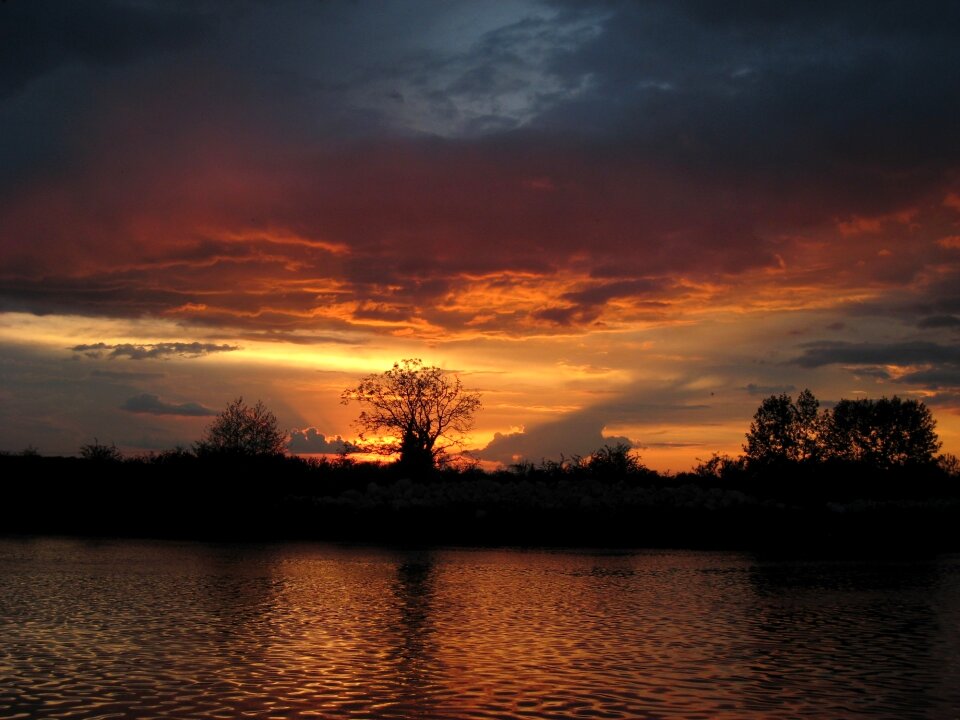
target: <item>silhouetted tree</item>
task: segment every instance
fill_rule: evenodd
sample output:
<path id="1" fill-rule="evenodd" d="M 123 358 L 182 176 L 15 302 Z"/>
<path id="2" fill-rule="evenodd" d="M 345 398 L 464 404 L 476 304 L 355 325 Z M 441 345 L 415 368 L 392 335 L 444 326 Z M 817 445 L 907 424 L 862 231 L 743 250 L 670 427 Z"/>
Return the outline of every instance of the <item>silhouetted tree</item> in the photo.
<path id="1" fill-rule="evenodd" d="M 935 430 L 935 422 L 929 410 L 922 402 L 892 398 L 848 400 L 840 400 L 832 410 L 818 411 L 819 403 L 809 390 L 803 390 L 795 404 L 787 394 L 767 397 L 756 412 L 744 447 L 746 465 L 754 467 L 786 462 L 832 461 L 851 462 L 878 469 L 910 465 L 933 465 L 940 445 Z"/>
<path id="2" fill-rule="evenodd" d="M 361 431 L 360 438 L 366 440 L 365 433 L 383 433 L 396 438 L 395 442 L 382 445 L 380 449 L 387 453 L 399 452 L 401 465 L 413 471 L 433 468 L 445 451 L 446 446 L 459 444 L 472 426 L 474 415 L 481 405 L 479 394 L 464 389 L 458 376 L 452 378 L 436 366 L 424 366 L 420 359 L 404 359 L 383 373 L 369 375 L 361 379 L 357 386 L 343 391 L 341 398 L 344 405 L 354 400 L 361 404 L 362 410 L 356 422 Z"/>
<path id="3" fill-rule="evenodd" d="M 642 463 L 637 455 L 632 453 L 632 446 L 619 442 L 615 445 L 607 445 L 597 450 L 584 460 L 584 464 L 590 472 L 601 477 L 618 477 L 649 472 L 648 468 Z"/>
<path id="4" fill-rule="evenodd" d="M 825 455 L 831 459 L 856 462 L 882 469 L 908 465 L 928 465 L 936 462 L 935 456 L 941 445 L 935 431 L 936 423 L 926 405 L 916 400 L 902 400 L 896 396 L 892 398 L 847 400 L 840 400 L 834 408 L 824 414 L 823 445 Z"/>
<path id="5" fill-rule="evenodd" d="M 796 404 L 788 394 L 772 395 L 764 400 L 756 412 L 747 435 L 747 442 L 744 447 L 746 463 L 754 465 L 767 465 L 773 463 L 811 461 L 819 458 L 820 448 L 821 419 L 818 412 L 819 402 L 809 390 L 805 390 L 798 396 Z"/>
<path id="6" fill-rule="evenodd" d="M 953 454 L 948 453 L 940 455 L 936 458 L 937 465 L 943 474 L 950 478 L 956 479 L 960 478 L 960 458 Z"/>
<path id="7" fill-rule="evenodd" d="M 819 402 L 809 389 L 804 389 L 798 396 L 794 405 L 795 411 L 795 417 L 793 429 L 794 439 L 794 459 L 798 461 L 814 461 L 820 459 L 821 455 L 820 437 L 822 430 L 822 419 L 819 412 Z"/>
<path id="8" fill-rule="evenodd" d="M 178 464 L 182 465 L 190 462 L 196 459 L 196 456 L 188 449 L 180 445 L 176 445 L 173 449 L 163 451 L 152 458 L 152 463 L 156 465 L 173 465 Z"/>
<path id="9" fill-rule="evenodd" d="M 123 460 L 122 452 L 112 443 L 109 445 L 101 443 L 95 438 L 93 443 L 86 444 L 80 447 L 80 456 L 87 460 L 98 462 L 119 462 Z"/>
<path id="10" fill-rule="evenodd" d="M 213 421 L 207 429 L 203 438 L 195 444 L 197 455 L 220 454 L 238 456 L 275 456 L 284 454 L 287 436 L 279 429 L 276 417 L 260 400 L 253 406 L 246 405 L 241 397 L 228 405 Z"/>
<path id="11" fill-rule="evenodd" d="M 700 460 L 692 473 L 701 480 L 725 480 L 744 471 L 744 457 L 733 458 L 726 454 L 714 452 L 707 461 Z"/>

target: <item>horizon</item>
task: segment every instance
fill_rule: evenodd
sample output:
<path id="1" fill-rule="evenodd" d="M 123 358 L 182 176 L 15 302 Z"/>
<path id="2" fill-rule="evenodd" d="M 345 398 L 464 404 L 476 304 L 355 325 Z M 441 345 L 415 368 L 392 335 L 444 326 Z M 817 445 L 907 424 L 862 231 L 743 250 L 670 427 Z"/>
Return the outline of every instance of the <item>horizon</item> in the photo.
<path id="1" fill-rule="evenodd" d="M 753 414 L 765 396 L 811 390 L 825 407 L 845 398 L 901 397 L 923 401 L 933 412 L 944 453 L 960 454 L 960 150 L 953 121 L 960 109 L 960 7 L 953 3 L 714 4 L 546 1 L 358 3 L 70 3 L 9 1 L 0 5 L 0 450 L 71 456 L 96 437 L 130 454 L 192 445 L 215 415 L 237 396 L 265 402 L 305 454 L 327 453 L 337 438 L 355 440 L 357 407 L 340 404 L 342 390 L 409 357 L 457 374 L 484 402 L 466 444 L 487 464 L 588 454 L 606 444 L 630 443 L 651 470 L 682 472 L 716 452 L 739 455 Z"/>
<path id="2" fill-rule="evenodd" d="M 374 440 L 350 439 L 338 435 L 324 436 L 313 428 L 285 430 L 277 426 L 273 429 L 284 439 L 283 455 L 310 461 L 328 461 L 346 458 L 352 463 L 388 466 L 400 460 L 400 451 L 378 450 L 384 442 L 393 446 L 399 441 L 396 436 L 388 434 L 376 436 Z M 537 467 L 547 467 L 556 462 L 588 463 L 596 454 L 605 450 L 622 450 L 639 462 L 638 467 L 665 476 L 695 472 L 710 461 L 711 457 L 696 458 L 696 464 L 688 468 L 659 468 L 648 465 L 642 454 L 643 449 L 621 438 L 604 438 L 604 444 L 585 454 L 560 452 L 557 456 L 536 458 L 519 456 L 509 462 L 485 460 L 476 457 L 482 448 L 465 447 L 461 450 L 452 450 L 458 443 L 444 445 L 440 455 L 456 469 L 460 461 L 467 461 L 469 467 L 489 472 L 522 468 L 526 464 Z M 120 454 L 115 457 L 127 460 L 149 460 L 166 452 L 181 452 L 201 456 L 200 448 L 209 436 L 210 430 L 226 414 L 225 410 L 218 413 L 199 413 L 211 419 L 201 438 L 169 448 L 141 450 L 126 453 L 113 442 L 101 442 L 97 436 L 72 453 L 53 455 L 42 452 L 30 443 L 19 451 L 0 449 L 0 455 L 63 458 L 87 457 L 92 448 Z M 710 456 L 738 461 L 748 460 L 751 456 L 749 446 L 743 443 L 737 452 L 726 453 L 715 451 Z M 955 455 L 936 451 L 930 457 L 943 469 Z M 822 419 L 824 410 L 829 413 L 839 404 L 848 400 L 822 402 L 814 396 Z M 146 394 L 128 401 L 149 404 L 158 402 L 157 397 Z M 940 441 L 936 430 L 936 418 L 930 414 L 933 424 L 932 439 Z M 854 400 L 874 402 L 898 397 L 877 399 L 858 398 Z M 189 404 L 181 407 L 191 411 L 203 406 Z M 768 396 L 769 401 L 787 394 L 783 394 Z M 242 396 L 229 404 L 243 403 Z M 245 405 L 249 409 L 259 401 Z M 758 416 L 762 409 L 763 403 L 757 410 Z M 743 436 L 749 441 L 750 432 Z M 791 401 L 800 399 L 788 396 Z"/>

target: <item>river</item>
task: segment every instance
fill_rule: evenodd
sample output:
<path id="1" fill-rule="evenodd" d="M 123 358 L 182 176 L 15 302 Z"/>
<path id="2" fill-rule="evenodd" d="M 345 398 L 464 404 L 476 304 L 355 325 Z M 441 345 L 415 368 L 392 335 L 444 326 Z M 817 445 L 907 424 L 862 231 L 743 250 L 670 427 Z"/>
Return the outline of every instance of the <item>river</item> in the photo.
<path id="1" fill-rule="evenodd" d="M 908 559 L 775 559 L 734 552 L 441 549 L 411 550 L 312 544 L 263 545 L 36 538 L 0 540 L 0 718 L 541 718 L 960 718 L 960 554 Z"/>

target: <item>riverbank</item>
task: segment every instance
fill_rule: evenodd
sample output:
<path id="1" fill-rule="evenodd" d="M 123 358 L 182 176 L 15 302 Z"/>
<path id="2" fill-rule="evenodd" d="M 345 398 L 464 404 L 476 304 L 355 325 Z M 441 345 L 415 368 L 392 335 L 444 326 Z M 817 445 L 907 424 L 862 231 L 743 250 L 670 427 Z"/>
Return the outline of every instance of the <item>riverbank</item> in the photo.
<path id="1" fill-rule="evenodd" d="M 773 477 L 662 476 L 651 472 L 622 476 L 579 473 L 444 471 L 416 479 L 400 476 L 388 466 L 304 462 L 290 457 L 261 461 L 204 463 L 195 461 L 95 463 L 74 458 L 36 458 L 9 456 L 1 458 L 0 525 L 4 534 L 59 534 L 99 536 L 272 540 L 336 540 L 423 544 L 713 548 L 741 549 L 778 547 L 892 549 L 906 547 L 951 550 L 960 548 L 960 495 L 955 482 L 935 474 L 829 477 L 796 473 Z"/>

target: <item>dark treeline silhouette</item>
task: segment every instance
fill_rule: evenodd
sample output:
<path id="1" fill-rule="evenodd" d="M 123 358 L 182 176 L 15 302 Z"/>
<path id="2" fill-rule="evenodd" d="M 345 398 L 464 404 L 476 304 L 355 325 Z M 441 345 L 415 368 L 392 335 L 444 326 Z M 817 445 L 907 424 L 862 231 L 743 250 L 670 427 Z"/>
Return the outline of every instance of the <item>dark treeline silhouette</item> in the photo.
<path id="1" fill-rule="evenodd" d="M 741 457 L 712 456 L 687 473 L 661 474 L 647 468 L 629 445 L 608 445 L 589 455 L 522 463 L 486 473 L 471 463 L 358 463 L 345 452 L 335 457 L 307 458 L 285 455 L 276 419 L 260 402 L 250 407 L 239 398 L 218 416 L 195 447 L 124 458 L 115 446 L 94 442 L 81 448 L 81 458 L 41 457 L 35 449 L 0 456 L 0 521 L 5 532 L 261 539 L 305 538 L 413 543 L 738 547 L 789 546 L 824 549 L 853 546 L 888 550 L 910 545 L 939 549 L 960 547 L 960 480 L 956 458 L 935 455 L 939 448 L 932 417 L 923 403 L 894 399 L 843 401 L 824 411 L 806 390 L 796 399 L 772 395 L 757 408 Z"/>
<path id="2" fill-rule="evenodd" d="M 751 467 L 768 470 L 792 463 L 816 464 L 825 463 L 850 463 L 872 469 L 917 468 L 934 463 L 940 446 L 935 430 L 935 422 L 928 408 L 919 401 L 894 398 L 842 400 L 832 409 L 819 410 L 819 402 L 809 390 L 803 390 L 795 402 L 786 394 L 769 396 L 759 407 L 748 432 L 744 459 Z"/>

